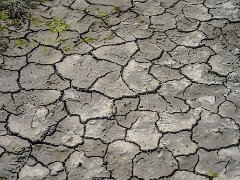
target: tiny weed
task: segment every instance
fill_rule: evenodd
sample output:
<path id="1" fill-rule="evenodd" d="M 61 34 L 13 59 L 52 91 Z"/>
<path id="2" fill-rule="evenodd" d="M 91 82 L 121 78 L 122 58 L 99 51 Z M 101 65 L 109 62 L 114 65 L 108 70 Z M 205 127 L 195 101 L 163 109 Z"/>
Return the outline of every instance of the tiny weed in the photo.
<path id="1" fill-rule="evenodd" d="M 99 11 L 97 15 L 97 17 L 103 19 L 101 20 L 106 20 L 108 18 L 108 14 L 107 13 L 103 11 Z"/>
<path id="2" fill-rule="evenodd" d="M 0 176 L 0 180 L 7 180 L 9 179 L 5 176 Z"/>
<path id="3" fill-rule="evenodd" d="M 63 50 L 67 52 L 73 50 L 74 47 L 64 47 Z"/>
<path id="4" fill-rule="evenodd" d="M 6 28 L 7 30 L 7 26 L 3 24 L 0 24 L 0 32 L 5 30 Z"/>
<path id="5" fill-rule="evenodd" d="M 18 39 L 15 41 L 15 45 L 20 48 L 25 47 L 26 47 L 27 43 L 28 43 L 27 40 L 22 39 Z"/>
<path id="6" fill-rule="evenodd" d="M 31 22 L 36 25 L 39 24 L 46 24 L 46 20 L 42 19 L 38 17 L 30 17 Z"/>
<path id="7" fill-rule="evenodd" d="M 63 39 L 61 39 L 57 41 L 58 43 L 63 44 L 65 43 L 65 40 Z"/>
<path id="8" fill-rule="evenodd" d="M 218 177 L 218 176 L 217 172 L 213 171 L 209 173 L 209 176 L 212 177 Z"/>
<path id="9" fill-rule="evenodd" d="M 86 37 L 82 39 L 84 42 L 89 43 L 90 43 L 90 44 L 95 42 L 95 39 L 92 37 Z"/>
<path id="10" fill-rule="evenodd" d="M 42 148 L 42 144 L 39 144 L 35 146 L 36 151 L 37 150 L 40 150 Z"/>
<path id="11" fill-rule="evenodd" d="M 0 20 L 9 20 L 10 16 L 9 18 L 8 12 L 3 10 L 4 11 L 0 11 Z"/>
<path id="12" fill-rule="evenodd" d="M 119 6 L 113 6 L 113 12 L 116 12 L 114 13 L 119 12 L 121 11 Z"/>
<path id="13" fill-rule="evenodd" d="M 0 64 L 0 70 L 1 70 L 6 66 L 4 64 Z"/>
<path id="14" fill-rule="evenodd" d="M 43 49 L 44 54 L 46 55 L 50 52 L 49 48 L 44 46 Z"/>
<path id="15" fill-rule="evenodd" d="M 105 40 L 112 40 L 114 38 L 113 34 L 108 34 L 110 35 L 107 35 L 101 39 Z"/>
<path id="16" fill-rule="evenodd" d="M 51 33 L 52 32 L 59 33 L 67 31 L 69 29 L 69 25 L 64 22 L 60 19 L 58 18 L 59 19 L 54 19 L 48 23 L 45 24 L 50 28 Z"/>

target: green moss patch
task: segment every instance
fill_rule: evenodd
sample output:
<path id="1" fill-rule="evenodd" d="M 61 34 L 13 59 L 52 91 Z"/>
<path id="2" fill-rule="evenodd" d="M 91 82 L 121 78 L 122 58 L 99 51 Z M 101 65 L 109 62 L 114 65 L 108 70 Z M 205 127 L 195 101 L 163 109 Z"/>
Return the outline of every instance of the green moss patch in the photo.
<path id="1" fill-rule="evenodd" d="M 87 43 L 91 43 L 90 44 L 95 42 L 95 39 L 92 37 L 84 37 L 86 38 L 82 38 L 82 42 L 83 41 Z"/>
<path id="2" fill-rule="evenodd" d="M 27 46 L 28 42 L 27 40 L 23 39 L 18 39 L 16 40 L 15 41 L 15 45 L 20 48 L 25 47 Z"/>
<path id="3" fill-rule="evenodd" d="M 58 19 L 54 19 L 51 21 L 45 24 L 50 28 L 51 33 L 52 32 L 59 33 L 64 32 L 68 30 L 69 30 L 69 25 L 64 22 L 59 18 Z"/>
<path id="4" fill-rule="evenodd" d="M 212 177 L 218 177 L 218 176 L 217 172 L 213 171 L 209 173 L 209 176 Z"/>

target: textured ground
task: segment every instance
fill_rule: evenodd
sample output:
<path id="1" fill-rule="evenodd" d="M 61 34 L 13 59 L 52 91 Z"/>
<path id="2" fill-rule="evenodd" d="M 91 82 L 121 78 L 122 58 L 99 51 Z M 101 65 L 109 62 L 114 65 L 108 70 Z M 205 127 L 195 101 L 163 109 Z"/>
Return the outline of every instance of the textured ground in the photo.
<path id="1" fill-rule="evenodd" d="M 16 31 L 12 30 L 1 34 L 1 41 L 5 41 L 10 47 L 0 55 L 0 179 L 34 180 L 38 179 L 57 180 L 91 180 L 111 179 L 122 180 L 152 179 L 175 180 L 240 180 L 240 148 L 239 144 L 240 124 L 240 17 L 238 0 L 54 0 L 54 2 L 46 2 L 33 12 L 33 19 L 26 23 L 23 29 Z M 46 23 L 58 18 L 67 23 L 70 29 L 65 32 L 57 33 L 51 32 Z"/>

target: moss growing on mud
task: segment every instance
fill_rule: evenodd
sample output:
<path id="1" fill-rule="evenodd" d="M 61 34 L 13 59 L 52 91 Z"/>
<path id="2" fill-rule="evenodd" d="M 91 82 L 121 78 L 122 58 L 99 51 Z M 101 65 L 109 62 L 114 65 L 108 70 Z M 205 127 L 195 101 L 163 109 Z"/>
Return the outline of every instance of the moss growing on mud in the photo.
<path id="1" fill-rule="evenodd" d="M 64 32 L 68 30 L 69 30 L 69 25 L 64 22 L 59 18 L 55 19 L 54 19 L 51 21 L 46 23 L 46 24 L 50 29 L 51 32 L 59 33 Z"/>
<path id="2" fill-rule="evenodd" d="M 218 176 L 217 172 L 213 171 L 209 173 L 209 176 L 212 177 L 218 177 Z"/>
<path id="3" fill-rule="evenodd" d="M 16 40 L 15 41 L 15 45 L 20 48 L 25 47 L 27 46 L 28 42 L 27 40 L 23 39 L 18 39 Z"/>
<path id="4" fill-rule="evenodd" d="M 95 42 L 95 39 L 92 37 L 85 37 L 81 39 L 83 40 L 82 41 L 87 43 L 91 43 L 90 44 Z"/>

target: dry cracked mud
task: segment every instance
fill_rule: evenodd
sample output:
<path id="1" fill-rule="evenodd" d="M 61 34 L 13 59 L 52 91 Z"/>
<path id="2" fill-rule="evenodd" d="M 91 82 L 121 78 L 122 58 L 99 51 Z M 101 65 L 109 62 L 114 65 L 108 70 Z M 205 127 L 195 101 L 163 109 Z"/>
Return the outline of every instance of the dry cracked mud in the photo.
<path id="1" fill-rule="evenodd" d="M 54 180 L 102 180 L 106 179 L 127 180 L 148 180 L 152 179 L 171 180 L 240 180 L 240 174 L 240 4 L 238 0 L 55 0 L 42 3 L 32 13 L 32 20 L 26 22 L 23 29 L 19 31 L 12 29 L 1 33 L 1 40 L 5 41 L 9 46 L 6 50 L 1 52 L 0 63 L 0 180 L 35 180 L 39 179 Z M 62 32 L 52 32 L 47 24 L 57 18 L 68 25 L 69 29 Z"/>

